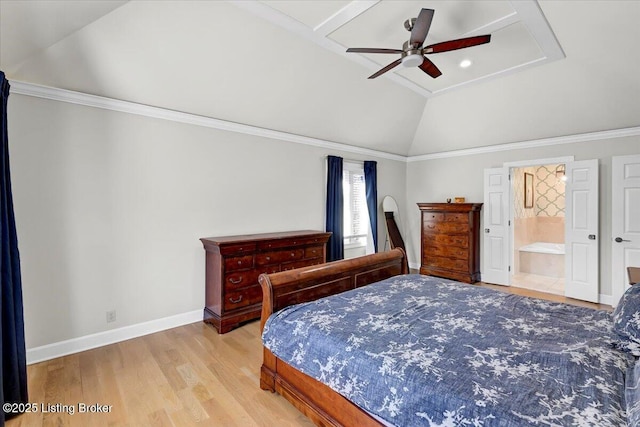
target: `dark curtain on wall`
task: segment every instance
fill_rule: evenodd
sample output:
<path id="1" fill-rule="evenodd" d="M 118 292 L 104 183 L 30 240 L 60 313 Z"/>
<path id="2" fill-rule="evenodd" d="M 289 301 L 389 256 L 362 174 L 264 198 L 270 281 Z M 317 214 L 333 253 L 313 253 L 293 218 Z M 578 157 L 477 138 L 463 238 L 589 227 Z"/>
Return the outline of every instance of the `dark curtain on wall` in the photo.
<path id="1" fill-rule="evenodd" d="M 0 391 L 3 403 L 24 403 L 28 402 L 27 389 L 26 360 L 20 266 L 11 188 L 9 164 L 7 119 L 7 105 L 10 87 L 4 73 L 0 70 L 0 163 L 1 167 L 0 176 L 0 241 L 1 245 L 0 262 L 1 287 L 0 300 L 1 336 L 0 342 L 2 358 L 2 363 L 0 367 L 0 377 L 2 384 Z M 1 411 L 2 425 L 5 419 L 12 415 Z"/>
<path id="2" fill-rule="evenodd" d="M 328 156 L 327 191 L 326 214 L 326 231 L 333 233 L 330 238 L 327 244 L 327 261 L 339 260 L 344 258 L 344 233 L 343 226 L 344 222 L 343 215 L 344 206 L 343 189 L 343 158 L 334 156 Z"/>
<path id="3" fill-rule="evenodd" d="M 375 252 L 378 252 L 377 223 L 378 212 L 377 211 L 377 162 L 373 161 L 364 161 L 365 188 L 367 205 L 369 213 L 369 216 L 372 233 Z"/>

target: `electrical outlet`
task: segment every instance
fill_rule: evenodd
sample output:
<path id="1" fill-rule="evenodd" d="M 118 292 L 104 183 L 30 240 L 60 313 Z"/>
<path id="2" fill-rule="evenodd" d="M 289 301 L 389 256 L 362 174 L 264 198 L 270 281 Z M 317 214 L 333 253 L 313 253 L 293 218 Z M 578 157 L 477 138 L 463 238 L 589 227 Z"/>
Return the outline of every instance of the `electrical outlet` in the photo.
<path id="1" fill-rule="evenodd" d="M 111 323 L 116 321 L 116 310 L 106 311 L 106 319 L 107 323 Z"/>

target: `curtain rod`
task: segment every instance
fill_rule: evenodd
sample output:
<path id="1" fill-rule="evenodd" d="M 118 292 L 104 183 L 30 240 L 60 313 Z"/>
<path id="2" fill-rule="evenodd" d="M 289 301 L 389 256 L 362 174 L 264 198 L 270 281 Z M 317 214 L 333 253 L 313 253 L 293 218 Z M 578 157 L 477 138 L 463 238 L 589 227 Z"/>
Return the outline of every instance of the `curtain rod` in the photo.
<path id="1" fill-rule="evenodd" d="M 343 158 L 341 159 L 345 162 L 356 163 L 365 163 L 363 162 L 368 160 L 360 160 L 345 158 L 341 157 L 341 156 L 327 155 L 326 158 L 330 157 L 329 156 L 339 157 Z M 373 161 L 375 161 L 374 159 Z"/>

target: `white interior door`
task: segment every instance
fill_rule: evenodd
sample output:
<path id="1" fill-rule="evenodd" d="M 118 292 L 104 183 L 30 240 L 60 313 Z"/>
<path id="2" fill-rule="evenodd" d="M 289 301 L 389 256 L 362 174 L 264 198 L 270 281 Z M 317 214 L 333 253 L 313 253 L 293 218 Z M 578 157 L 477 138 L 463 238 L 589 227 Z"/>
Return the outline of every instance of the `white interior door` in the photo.
<path id="1" fill-rule="evenodd" d="M 599 211 L 598 194 L 598 159 L 582 161 L 570 162 L 566 164 L 566 203 L 565 226 L 565 296 L 593 302 L 599 302 L 599 286 L 598 215 Z"/>
<path id="2" fill-rule="evenodd" d="M 483 282 L 505 285 L 509 285 L 509 235 L 509 189 L 508 168 L 493 168 L 484 170 L 484 195 L 483 218 L 484 225 L 483 240 L 483 267 L 481 275 Z"/>
<path id="3" fill-rule="evenodd" d="M 612 157 L 612 303 L 615 307 L 628 285 L 627 266 L 633 266 L 640 267 L 640 155 L 630 155 Z"/>

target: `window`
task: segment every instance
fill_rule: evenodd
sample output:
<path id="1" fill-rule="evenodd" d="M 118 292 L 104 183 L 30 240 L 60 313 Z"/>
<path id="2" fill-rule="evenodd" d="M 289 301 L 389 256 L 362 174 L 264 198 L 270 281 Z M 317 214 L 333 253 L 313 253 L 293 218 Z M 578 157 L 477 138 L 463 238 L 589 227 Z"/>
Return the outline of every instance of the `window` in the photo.
<path id="1" fill-rule="evenodd" d="M 345 162 L 343 168 L 344 221 L 344 258 L 351 258 L 374 252 L 368 249 L 373 246 L 365 190 L 365 181 L 363 165 L 354 163 L 349 163 Z"/>

